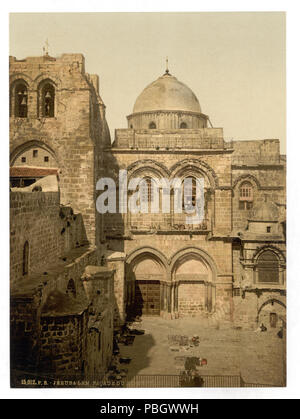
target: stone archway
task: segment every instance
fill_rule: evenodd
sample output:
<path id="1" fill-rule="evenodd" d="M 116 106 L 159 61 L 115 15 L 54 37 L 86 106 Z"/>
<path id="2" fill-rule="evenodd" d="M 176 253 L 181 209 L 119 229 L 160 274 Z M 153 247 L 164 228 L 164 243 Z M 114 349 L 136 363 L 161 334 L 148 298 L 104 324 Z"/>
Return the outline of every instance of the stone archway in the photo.
<path id="1" fill-rule="evenodd" d="M 51 175 L 58 175 L 59 169 L 59 164 L 56 155 L 52 149 L 42 142 L 33 140 L 20 145 L 13 150 L 10 157 L 10 179 L 12 187 L 28 186 L 35 182 L 39 179 Z"/>
<path id="2" fill-rule="evenodd" d="M 49 164 L 43 164 L 46 162 L 43 162 L 42 166 L 49 167 L 60 167 L 60 164 L 58 160 L 55 152 L 49 145 L 42 141 L 36 140 L 31 140 L 33 141 L 28 141 L 19 145 L 12 150 L 10 156 L 10 166 L 20 165 L 21 162 L 19 160 L 22 156 L 26 157 L 26 153 L 27 153 L 36 149 L 44 152 L 44 155 L 50 157 Z M 30 162 L 25 162 L 30 165 L 37 166 L 36 161 Z"/>
<path id="3" fill-rule="evenodd" d="M 163 287 L 166 277 L 166 266 L 160 257 L 156 253 L 153 253 L 146 249 L 141 249 L 134 258 L 128 258 L 127 263 L 126 286 L 127 292 L 127 313 L 130 315 L 147 315 L 154 316 L 159 315 L 164 311 L 165 307 L 163 296 Z"/>
<path id="4" fill-rule="evenodd" d="M 172 265 L 172 312 L 174 317 L 197 316 L 213 312 L 215 308 L 216 291 L 215 284 L 216 269 L 214 263 L 210 260 L 209 256 L 199 249 L 184 249 L 174 258 Z"/>
<path id="5" fill-rule="evenodd" d="M 282 301 L 275 299 L 269 299 L 262 304 L 258 311 L 258 315 L 257 319 L 259 324 L 263 323 L 266 326 L 270 328 L 274 328 L 286 325 L 286 305 Z"/>

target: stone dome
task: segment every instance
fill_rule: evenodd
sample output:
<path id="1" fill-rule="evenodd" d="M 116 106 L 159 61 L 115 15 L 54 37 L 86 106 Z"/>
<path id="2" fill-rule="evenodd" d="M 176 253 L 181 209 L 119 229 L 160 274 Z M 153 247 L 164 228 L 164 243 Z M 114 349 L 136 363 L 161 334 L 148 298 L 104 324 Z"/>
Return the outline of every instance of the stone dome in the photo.
<path id="1" fill-rule="evenodd" d="M 268 201 L 269 202 L 264 202 L 255 206 L 251 212 L 250 214 L 250 218 L 248 218 L 252 221 L 278 221 L 279 213 L 278 209 L 275 203 Z"/>
<path id="2" fill-rule="evenodd" d="M 137 113 L 153 111 L 183 111 L 188 112 L 201 113 L 201 108 L 197 98 L 190 88 L 183 83 L 177 80 L 178 79 L 167 72 L 165 74 L 146 87 L 138 97 L 133 108 L 133 113 Z"/>

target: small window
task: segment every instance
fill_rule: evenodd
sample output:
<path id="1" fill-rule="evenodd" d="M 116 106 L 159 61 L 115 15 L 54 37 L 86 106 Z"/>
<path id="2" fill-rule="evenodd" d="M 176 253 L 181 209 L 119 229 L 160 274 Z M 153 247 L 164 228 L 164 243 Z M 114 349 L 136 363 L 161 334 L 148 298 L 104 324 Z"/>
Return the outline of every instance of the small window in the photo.
<path id="1" fill-rule="evenodd" d="M 26 157 L 21 157 L 21 162 L 24 163 L 26 162 Z"/>
<path id="2" fill-rule="evenodd" d="M 33 156 L 35 159 L 38 155 L 38 150 L 33 150 Z"/>
<path id="3" fill-rule="evenodd" d="M 250 182 L 244 182 L 240 187 L 240 200 L 247 200 L 249 201 L 253 199 L 253 190 L 252 186 Z"/>
<path id="4" fill-rule="evenodd" d="M 240 290 L 240 288 L 234 288 L 233 291 L 233 296 L 235 297 L 239 297 L 241 295 Z"/>
<path id="5" fill-rule="evenodd" d="M 156 129 L 156 125 L 155 122 L 151 122 L 149 125 L 149 129 Z"/>
<path id="6" fill-rule="evenodd" d="M 180 125 L 180 129 L 187 129 L 187 124 L 184 122 L 183 121 Z"/>
<path id="7" fill-rule="evenodd" d="M 271 227 L 269 226 L 268 225 L 266 229 L 267 233 L 270 233 L 271 231 Z"/>
<path id="8" fill-rule="evenodd" d="M 29 245 L 28 241 L 26 241 L 23 248 L 23 276 L 28 274 L 29 256 Z"/>
<path id="9" fill-rule="evenodd" d="M 47 156 L 44 157 L 44 162 L 49 162 L 49 157 Z"/>
<path id="10" fill-rule="evenodd" d="M 253 206 L 253 188 L 251 183 L 249 182 L 245 182 L 241 184 L 239 191 L 239 208 L 243 210 L 248 210 L 252 208 Z"/>

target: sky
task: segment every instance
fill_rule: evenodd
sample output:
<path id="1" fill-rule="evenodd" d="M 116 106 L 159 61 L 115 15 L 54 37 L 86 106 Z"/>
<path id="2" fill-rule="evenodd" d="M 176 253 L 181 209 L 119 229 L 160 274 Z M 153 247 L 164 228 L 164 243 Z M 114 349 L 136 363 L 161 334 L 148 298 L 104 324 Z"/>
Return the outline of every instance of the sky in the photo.
<path id="1" fill-rule="evenodd" d="M 137 97 L 145 87 L 164 73 L 166 59 L 168 55 L 170 73 L 191 88 L 198 98 L 203 112 L 208 115 L 214 127 L 223 127 L 225 140 L 242 140 L 279 138 L 281 142 L 281 153 L 286 152 L 285 30 L 285 14 L 281 12 L 212 12 L 182 13 L 16 13 L 10 15 L 10 54 L 18 59 L 40 55 L 47 39 L 49 43 L 49 55 L 57 57 L 64 53 L 84 53 L 87 72 L 100 76 L 100 94 L 107 108 L 106 113 L 112 137 L 116 128 L 127 128 L 126 116 L 131 113 Z"/>

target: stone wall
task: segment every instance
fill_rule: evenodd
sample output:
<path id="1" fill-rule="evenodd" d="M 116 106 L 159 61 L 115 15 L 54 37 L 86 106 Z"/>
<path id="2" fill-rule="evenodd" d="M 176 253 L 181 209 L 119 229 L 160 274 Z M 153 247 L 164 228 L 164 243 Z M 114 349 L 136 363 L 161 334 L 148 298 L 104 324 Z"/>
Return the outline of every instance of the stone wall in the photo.
<path id="1" fill-rule="evenodd" d="M 37 167 L 42 167 L 57 168 L 57 163 L 55 159 L 50 152 L 40 147 L 36 147 L 32 149 L 26 150 L 17 157 L 13 162 L 13 166 L 22 167 L 26 167 L 30 166 Z"/>
<path id="2" fill-rule="evenodd" d="M 74 315 L 60 317 L 58 316 L 52 317 L 42 316 L 41 321 L 40 350 L 39 359 L 39 365 L 38 369 L 41 374 L 44 371 L 48 373 L 52 372 L 62 379 L 64 375 L 68 376 L 84 374 L 84 351 L 86 347 L 87 325 L 87 312 L 81 315 L 74 316 Z"/>
<path id="3" fill-rule="evenodd" d="M 59 192 L 10 192 L 10 228 L 11 234 L 10 257 L 10 272 L 12 284 L 23 278 L 23 256 L 24 244 L 28 241 L 29 249 L 29 256 L 28 275 L 34 272 L 39 271 L 76 247 L 86 244 L 87 238 L 81 215 L 75 214 L 71 208 L 60 206 L 59 196 Z"/>
<path id="4" fill-rule="evenodd" d="M 126 311 L 125 313 L 127 296 L 126 294 L 125 275 L 125 253 L 119 252 L 108 251 L 106 254 L 107 266 L 115 271 L 114 284 L 114 325 L 119 326 L 124 324 L 126 319 Z"/>
<path id="5" fill-rule="evenodd" d="M 98 380 L 103 377 L 109 366 L 112 358 L 113 344 L 114 314 L 115 305 L 114 292 L 114 280 L 115 270 L 110 267 L 100 267 L 87 265 L 82 275 L 83 287 L 90 303 L 89 312 L 88 333 L 86 337 L 86 350 L 85 375 L 91 380 Z"/>
<path id="6" fill-rule="evenodd" d="M 189 284 L 183 283 L 179 285 L 178 296 L 178 304 L 179 316 L 182 317 L 187 316 L 192 317 L 200 314 L 204 312 L 206 308 L 205 305 L 205 286 L 202 284 L 193 284 L 195 283 Z"/>
<path id="7" fill-rule="evenodd" d="M 30 296 L 20 296 L 18 297 L 11 298 L 10 311 L 10 322 L 11 328 L 10 328 L 11 368 L 22 368 L 26 367 L 28 371 L 36 369 L 36 359 L 38 352 L 38 337 L 39 335 L 36 320 L 38 306 L 34 303 L 34 299 Z"/>
<path id="8" fill-rule="evenodd" d="M 87 266 L 94 266 L 97 270 L 98 256 L 96 246 L 88 246 L 81 214 L 75 214 L 72 208 L 59 205 L 59 192 L 11 192 L 11 348 L 12 370 L 21 370 L 29 372 L 36 372 L 40 375 L 79 377 L 94 376 L 95 372 L 100 376 L 106 371 L 112 356 L 113 322 L 113 271 L 108 269 L 104 277 L 97 280 L 93 289 L 88 293 L 83 280 Z M 23 247 L 27 240 L 29 244 L 29 269 L 27 274 L 23 276 Z M 100 337 L 100 344 L 94 336 L 94 329 Z M 13 380 L 12 385 L 17 385 Z"/>
<path id="9" fill-rule="evenodd" d="M 278 139 L 267 139 L 265 140 L 260 140 L 238 141 L 232 141 L 231 144 L 233 146 L 234 150 L 232 161 L 232 165 L 245 165 L 249 166 L 254 165 L 256 166 L 262 164 L 280 164 L 280 143 Z"/>
<path id="10" fill-rule="evenodd" d="M 63 239 L 60 234 L 61 221 L 59 215 L 59 194 L 55 192 L 44 193 L 36 192 L 32 193 L 12 192 L 10 195 L 10 221 L 11 238 L 10 253 L 10 261 L 11 259 L 10 273 L 12 282 L 16 282 L 23 277 L 23 251 L 25 242 L 29 242 L 29 275 L 35 269 L 45 265 L 45 260 L 51 263 L 61 255 L 63 246 Z"/>
<path id="11" fill-rule="evenodd" d="M 84 249 L 81 255 L 77 249 L 72 259 L 68 254 L 68 262 L 61 266 L 48 267 L 47 276 L 40 275 L 35 278 L 30 278 L 27 288 L 22 284 L 12 289 L 11 294 L 11 326 L 12 368 L 29 372 L 37 372 L 41 377 L 46 376 L 73 379 L 84 378 L 89 380 L 100 379 L 106 371 L 111 361 L 113 344 L 114 274 L 113 270 L 95 266 L 97 258 L 95 250 Z M 73 290 L 69 288 L 70 279 L 75 286 Z"/>

